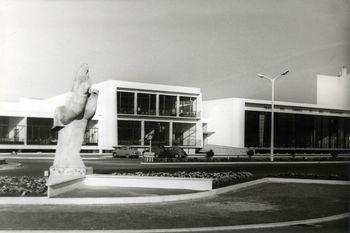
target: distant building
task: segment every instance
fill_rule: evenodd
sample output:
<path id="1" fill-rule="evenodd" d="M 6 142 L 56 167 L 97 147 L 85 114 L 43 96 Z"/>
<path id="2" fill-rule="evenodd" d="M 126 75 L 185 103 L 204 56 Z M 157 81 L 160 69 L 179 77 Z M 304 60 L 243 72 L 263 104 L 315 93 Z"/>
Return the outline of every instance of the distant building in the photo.
<path id="1" fill-rule="evenodd" d="M 149 141 L 145 140 L 145 135 L 154 130 L 153 145 L 178 146 L 183 148 L 189 153 L 195 153 L 195 150 L 204 147 L 221 148 L 220 153 L 229 154 L 231 149 L 248 147 L 263 152 L 268 152 L 270 144 L 270 133 L 271 101 L 234 98 L 230 98 L 202 101 L 202 94 L 199 88 L 163 85 L 110 80 L 93 85 L 99 92 L 98 108 L 94 117 L 87 127 L 82 150 L 88 152 L 110 152 L 114 147 L 127 146 L 137 147 L 141 150 L 149 145 Z M 303 151 L 318 152 L 340 151 L 350 153 L 350 118 L 349 75 L 344 67 L 340 76 L 318 76 L 317 91 L 317 104 L 296 103 L 276 101 L 275 106 L 275 147 L 277 152 Z M 56 107 L 63 104 L 69 92 L 61 95 L 42 100 L 22 98 L 16 103 L 0 102 L 0 152 L 17 151 L 54 151 L 58 135 L 50 131 L 53 123 L 53 112 Z"/>
<path id="2" fill-rule="evenodd" d="M 347 70 L 344 66 L 338 76 L 322 75 L 317 75 L 317 104 L 322 105 L 331 106 L 335 106 L 339 108 L 350 108 L 350 76 Z"/>
<path id="3" fill-rule="evenodd" d="M 148 142 L 143 136 L 152 130 L 156 132 L 152 141 L 152 145 L 180 146 L 193 154 L 195 149 L 203 147 L 203 139 L 201 115 L 202 99 L 200 89 L 196 88 L 118 81 L 110 80 L 92 86 L 99 90 L 99 96 L 96 113 L 92 121 L 87 125 L 82 151 L 109 151 L 118 146 L 130 146 L 141 148 L 148 146 Z M 56 106 L 63 105 L 68 93 L 42 100 L 23 98 L 17 103 L 0 103 L 0 151 L 18 150 L 23 151 L 54 151 L 57 135 L 50 130 L 53 123 L 53 113 Z"/>
<path id="4" fill-rule="evenodd" d="M 350 80 L 345 68 L 343 68 L 340 76 L 328 76 L 318 75 L 317 90 L 317 104 L 309 104 L 275 101 L 275 150 L 281 152 L 299 151 L 308 152 L 337 151 L 350 153 Z M 257 100 L 234 98 L 210 100 L 203 102 L 203 120 L 207 125 L 207 131 L 212 133 L 209 137 L 204 137 L 205 143 L 214 146 L 221 146 L 241 148 L 248 147 L 264 152 L 268 152 L 270 145 L 271 113 L 271 101 Z"/>

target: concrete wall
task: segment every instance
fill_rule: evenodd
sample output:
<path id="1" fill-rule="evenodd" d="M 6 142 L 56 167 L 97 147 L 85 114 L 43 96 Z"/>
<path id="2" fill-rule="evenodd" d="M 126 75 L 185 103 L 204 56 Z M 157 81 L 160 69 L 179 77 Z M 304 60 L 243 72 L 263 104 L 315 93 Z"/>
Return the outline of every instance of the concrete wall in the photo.
<path id="1" fill-rule="evenodd" d="M 244 125 L 245 121 L 244 106 L 244 100 L 242 99 L 226 98 L 228 99 L 221 99 L 215 100 L 203 101 L 203 118 L 207 123 L 207 130 L 215 133 L 208 137 L 208 144 L 211 144 L 223 146 L 237 147 L 241 148 L 244 147 Z"/>
<path id="2" fill-rule="evenodd" d="M 345 68 L 343 68 L 339 76 L 317 75 L 317 105 L 323 105 L 339 107 L 343 107 L 350 108 L 350 77 Z"/>

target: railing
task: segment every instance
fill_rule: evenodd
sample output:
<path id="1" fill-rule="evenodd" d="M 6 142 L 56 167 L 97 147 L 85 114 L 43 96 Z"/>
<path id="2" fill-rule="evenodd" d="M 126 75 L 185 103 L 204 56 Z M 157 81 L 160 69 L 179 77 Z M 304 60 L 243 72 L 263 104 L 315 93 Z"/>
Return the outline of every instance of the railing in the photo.
<path id="1" fill-rule="evenodd" d="M 200 117 L 200 112 L 198 111 L 180 111 L 179 116 L 182 117 L 189 117 L 193 118 Z"/>
<path id="2" fill-rule="evenodd" d="M 18 138 L 14 137 L 10 138 L 6 137 L 2 137 L 4 138 L 0 138 L 0 144 L 22 144 L 24 143 L 24 139 L 22 138 Z"/>
<path id="3" fill-rule="evenodd" d="M 156 115 L 156 111 L 154 110 L 148 110 L 142 111 L 144 110 L 138 110 L 137 113 L 139 115 Z"/>
<path id="4" fill-rule="evenodd" d="M 13 125 L 1 124 L 0 127 L 0 144 L 24 144 L 24 137 L 20 135 L 20 133 L 24 128 L 26 126 L 22 125 Z"/>
<path id="5" fill-rule="evenodd" d="M 125 108 L 119 108 L 117 112 L 119 114 L 134 114 L 134 108 L 129 108 L 131 109 Z"/>
<path id="6" fill-rule="evenodd" d="M 160 108 L 159 113 L 159 115 L 162 116 L 176 116 L 176 109 L 166 110 L 161 110 Z"/>
<path id="7" fill-rule="evenodd" d="M 87 129 L 84 135 L 84 139 L 83 144 L 86 145 L 97 145 L 98 143 L 98 128 L 89 128 L 91 129 Z"/>
<path id="8" fill-rule="evenodd" d="M 48 136 L 50 137 L 33 138 L 28 138 L 27 140 L 27 144 L 30 145 L 56 145 L 57 143 L 57 138 L 53 137 Z"/>
<path id="9" fill-rule="evenodd" d="M 118 140 L 118 145 L 141 145 L 141 141 L 136 139 L 134 140 Z"/>

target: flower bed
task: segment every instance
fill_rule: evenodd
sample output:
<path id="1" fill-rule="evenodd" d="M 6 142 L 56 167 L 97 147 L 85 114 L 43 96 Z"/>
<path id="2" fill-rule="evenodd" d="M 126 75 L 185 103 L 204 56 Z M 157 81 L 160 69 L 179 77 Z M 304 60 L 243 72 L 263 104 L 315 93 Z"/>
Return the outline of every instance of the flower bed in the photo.
<path id="1" fill-rule="evenodd" d="M 183 162 L 270 162 L 270 158 L 265 156 L 263 157 L 258 155 L 254 156 L 250 156 L 241 155 L 243 156 L 238 156 L 232 157 L 234 156 L 220 157 L 197 157 L 175 158 L 155 158 L 153 159 L 153 163 L 160 163 Z M 274 159 L 277 163 L 277 161 L 286 162 L 290 161 L 293 162 L 316 161 L 347 161 L 350 159 L 346 157 L 341 157 L 335 158 L 328 156 L 321 157 L 303 156 L 294 157 L 294 158 L 290 156 L 286 156 L 284 157 L 275 157 Z"/>
<path id="2" fill-rule="evenodd" d="M 46 189 L 47 191 L 46 183 L 46 179 L 43 177 L 36 177 L 22 176 L 18 177 L 4 176 L 0 176 L 0 196 L 40 196 L 45 195 Z"/>
<path id="3" fill-rule="evenodd" d="M 139 172 L 129 173 L 125 172 L 121 173 L 117 172 L 113 173 L 113 175 L 125 175 L 148 176 L 169 177 L 198 178 L 212 178 L 213 180 L 213 188 L 217 188 L 243 182 L 254 179 L 253 178 L 253 174 L 249 172 L 235 172 L 231 171 L 227 172 L 205 172 L 199 171 L 191 172 L 180 171 L 172 173 L 166 172 Z"/>

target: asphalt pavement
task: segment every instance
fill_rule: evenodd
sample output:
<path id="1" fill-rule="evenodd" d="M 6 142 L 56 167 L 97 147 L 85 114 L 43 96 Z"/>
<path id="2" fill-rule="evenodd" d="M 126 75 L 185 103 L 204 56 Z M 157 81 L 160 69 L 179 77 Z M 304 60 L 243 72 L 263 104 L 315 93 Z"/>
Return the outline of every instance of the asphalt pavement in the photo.
<path id="1" fill-rule="evenodd" d="M 203 171 L 210 172 L 233 171 L 245 171 L 253 173 L 257 177 L 263 177 L 275 174 L 284 173 L 304 173 L 324 175 L 336 174 L 349 177 L 349 163 L 315 163 L 309 164 L 305 163 L 291 164 L 261 164 L 257 163 L 251 164 L 236 164 L 232 163 L 228 164 L 159 164 L 142 164 L 140 159 L 116 158 L 101 157 L 100 159 L 94 159 L 90 158 L 84 159 L 85 165 L 93 167 L 94 173 L 101 174 L 110 174 L 114 172 L 130 172 L 141 171 L 146 172 L 150 171 L 165 172 L 188 171 Z M 22 164 L 21 168 L 9 170 L 0 170 L 0 175 L 19 176 L 43 176 L 45 170 L 49 170 L 49 168 L 53 163 L 53 159 L 41 159 L 7 158 L 6 161 L 15 163 L 17 162 Z"/>

